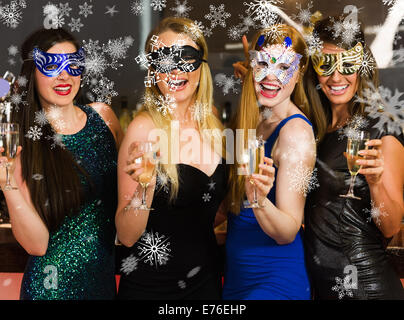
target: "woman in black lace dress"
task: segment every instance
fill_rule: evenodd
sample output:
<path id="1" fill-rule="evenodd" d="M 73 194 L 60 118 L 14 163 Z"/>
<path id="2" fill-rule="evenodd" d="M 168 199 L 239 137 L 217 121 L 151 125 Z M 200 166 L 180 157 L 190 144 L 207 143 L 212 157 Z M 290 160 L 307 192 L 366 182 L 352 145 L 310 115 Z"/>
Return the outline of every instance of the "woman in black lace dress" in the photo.
<path id="1" fill-rule="evenodd" d="M 323 42 L 322 52 L 312 56 L 311 66 L 306 74 L 305 83 L 312 105 L 321 103 L 324 111 L 323 127 L 317 127 L 319 140 L 316 165 L 319 187 L 308 195 L 305 213 L 305 239 L 306 261 L 313 288 L 314 297 L 320 299 L 404 299 L 403 290 L 400 280 L 389 261 L 386 249 L 389 240 L 399 231 L 404 212 L 403 195 L 404 173 L 404 150 L 403 123 L 389 121 L 383 125 L 382 119 L 386 116 L 381 105 L 367 106 L 364 102 L 377 87 L 377 70 L 371 70 L 367 73 L 361 68 L 362 62 L 370 52 L 366 47 L 361 31 L 350 45 L 344 45 L 343 40 L 332 33 L 332 21 L 328 18 L 317 23 L 314 30 Z M 344 153 L 346 149 L 348 136 L 356 133 L 358 129 L 370 132 L 369 150 L 363 152 L 364 159 L 357 163 L 362 165 L 354 185 L 354 193 L 362 200 L 340 197 L 348 192 L 350 175 Z"/>

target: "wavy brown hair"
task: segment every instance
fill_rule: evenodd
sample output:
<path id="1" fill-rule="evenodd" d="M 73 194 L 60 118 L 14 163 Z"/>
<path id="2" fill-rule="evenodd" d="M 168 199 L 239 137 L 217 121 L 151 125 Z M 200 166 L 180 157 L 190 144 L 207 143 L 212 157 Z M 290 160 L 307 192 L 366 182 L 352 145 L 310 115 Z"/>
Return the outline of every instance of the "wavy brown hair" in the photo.
<path id="1" fill-rule="evenodd" d="M 315 124 L 318 142 L 320 142 L 327 131 L 327 127 L 331 124 L 332 118 L 331 105 L 328 99 L 321 89 L 317 89 L 319 84 L 318 77 L 313 67 L 311 59 L 310 58 L 307 71 L 304 77 L 304 86 L 310 104 L 314 110 L 319 110 L 322 114 L 319 118 L 320 121 Z M 364 34 L 362 30 L 359 30 L 354 40 L 350 43 L 346 44 L 341 37 L 341 35 L 336 37 L 333 31 L 333 26 L 338 17 L 328 17 L 319 21 L 315 24 L 313 32 L 315 32 L 323 43 L 329 43 L 347 50 L 351 49 L 360 41 L 364 49 L 364 52 L 369 58 L 375 60 L 370 50 L 366 44 Z M 363 98 L 363 93 L 365 89 L 372 89 L 369 84 L 373 84 L 373 88 L 377 88 L 379 84 L 378 71 L 375 64 L 370 73 L 358 73 L 358 86 L 356 94 L 359 98 Z M 350 102 L 348 107 L 348 111 L 351 116 L 358 114 L 365 115 L 365 105 L 362 103 L 356 102 L 355 95 Z"/>

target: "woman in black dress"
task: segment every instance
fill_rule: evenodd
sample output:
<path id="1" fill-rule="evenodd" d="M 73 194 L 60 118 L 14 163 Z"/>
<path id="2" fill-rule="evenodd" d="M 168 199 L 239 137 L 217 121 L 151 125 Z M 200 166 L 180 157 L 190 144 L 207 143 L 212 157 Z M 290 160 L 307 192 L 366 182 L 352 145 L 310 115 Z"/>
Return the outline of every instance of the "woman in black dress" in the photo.
<path id="1" fill-rule="evenodd" d="M 122 275 L 118 293 L 119 299 L 221 299 L 219 253 L 213 228 L 216 214 L 226 192 L 226 171 L 220 155 L 222 150 L 213 150 L 206 134 L 210 129 L 222 130 L 222 125 L 212 111 L 212 80 L 207 61 L 207 46 L 203 36 L 190 20 L 181 18 L 166 18 L 150 34 L 146 43 L 146 54 L 137 61 L 149 61 L 149 70 L 143 107 L 129 126 L 119 153 L 118 170 L 119 201 L 116 217 L 117 236 L 120 242 L 129 248 L 121 264 Z M 140 200 L 139 179 L 143 179 L 144 169 L 135 161 L 142 155 L 136 142 L 154 140 L 153 134 L 160 135 L 160 149 L 162 158 L 157 171 L 147 189 L 147 206 L 152 207 L 153 211 L 136 209 Z M 211 137 L 221 147 L 221 136 Z"/>
<path id="2" fill-rule="evenodd" d="M 403 289 L 399 279 L 389 261 L 386 249 L 388 242 L 399 231 L 404 212 L 403 196 L 404 174 L 404 141 L 402 123 L 390 122 L 384 123 L 380 121 L 385 116 L 382 105 L 371 105 L 371 93 L 377 91 L 377 69 L 365 69 L 363 61 L 372 57 L 365 44 L 363 35 L 360 31 L 352 43 L 344 45 L 345 40 L 333 33 L 333 21 L 328 18 L 317 23 L 314 30 L 323 42 L 322 52 L 311 57 L 311 66 L 306 74 L 305 84 L 311 104 L 322 104 L 324 112 L 324 123 L 317 130 L 319 140 L 316 166 L 320 186 L 308 195 L 305 212 L 305 243 L 307 267 L 311 278 L 314 298 L 321 299 L 404 299 Z M 354 193 L 362 200 L 340 197 L 348 192 L 350 176 L 345 155 L 348 136 L 355 134 L 359 130 L 366 130 L 370 135 L 367 151 L 363 152 L 364 159 L 360 160 L 361 168 L 355 182 Z"/>

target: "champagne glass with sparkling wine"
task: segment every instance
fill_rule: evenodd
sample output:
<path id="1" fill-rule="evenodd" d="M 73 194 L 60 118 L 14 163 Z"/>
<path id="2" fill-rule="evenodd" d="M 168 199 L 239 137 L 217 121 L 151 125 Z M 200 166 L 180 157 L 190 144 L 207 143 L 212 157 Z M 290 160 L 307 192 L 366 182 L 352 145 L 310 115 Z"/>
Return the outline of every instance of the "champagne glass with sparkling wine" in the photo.
<path id="1" fill-rule="evenodd" d="M 257 174 L 261 172 L 259 165 L 263 163 L 265 154 L 264 141 L 261 139 L 253 139 L 248 142 L 248 148 L 246 151 L 245 155 L 247 167 L 247 173 L 250 177 L 250 181 L 253 185 L 253 203 L 246 202 L 244 205 L 245 208 L 261 208 L 258 202 L 257 195 L 256 185 L 251 177 L 252 174 Z"/>
<path id="2" fill-rule="evenodd" d="M 2 148 L 1 156 L 6 157 L 8 161 L 2 165 L 6 167 L 6 184 L 3 190 L 13 190 L 18 188 L 12 186 L 10 182 L 9 169 L 13 164 L 13 162 L 16 156 L 19 143 L 19 125 L 14 123 L 0 123 L 0 148 Z"/>
<path id="3" fill-rule="evenodd" d="M 147 206 L 146 199 L 146 192 L 149 185 L 154 175 L 156 169 L 156 165 L 159 158 L 159 153 L 157 149 L 158 145 L 149 141 L 144 142 L 138 142 L 138 151 L 144 152 L 141 157 L 135 159 L 135 163 L 140 164 L 144 171 L 139 177 L 139 182 L 142 188 L 142 201 L 140 206 L 134 208 L 139 210 L 155 210 Z"/>
<path id="4" fill-rule="evenodd" d="M 354 183 L 357 175 L 362 166 L 356 163 L 356 161 L 363 158 L 359 153 L 360 150 L 367 150 L 367 146 L 366 144 L 369 140 L 369 132 L 363 131 L 359 131 L 353 137 L 349 137 L 347 142 L 347 146 L 345 156 L 346 154 L 348 168 L 351 176 L 350 184 L 349 188 L 348 193 L 344 195 L 340 195 L 340 197 L 356 199 L 361 200 L 361 198 L 354 195 Z"/>

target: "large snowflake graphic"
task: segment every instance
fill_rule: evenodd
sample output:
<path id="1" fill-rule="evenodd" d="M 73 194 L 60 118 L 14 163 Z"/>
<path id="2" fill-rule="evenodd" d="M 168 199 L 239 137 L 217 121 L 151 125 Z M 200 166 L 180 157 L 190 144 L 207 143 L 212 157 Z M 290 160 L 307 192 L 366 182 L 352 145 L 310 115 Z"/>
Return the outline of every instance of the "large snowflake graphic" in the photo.
<path id="1" fill-rule="evenodd" d="M 279 4 L 283 4 L 283 0 L 256 0 L 248 3 L 244 2 L 243 4 L 247 7 L 246 13 L 257 23 L 259 28 L 266 28 L 276 23 L 278 19 L 278 15 L 275 9 L 276 9 L 275 5 Z"/>
<path id="2" fill-rule="evenodd" d="M 364 103 L 366 105 L 365 110 L 368 117 L 376 120 L 373 127 L 381 131 L 382 131 L 386 128 L 388 132 L 400 135 L 404 130 L 404 100 L 402 97 L 404 93 L 395 88 L 394 94 L 390 89 L 383 86 L 380 86 L 376 89 L 372 83 L 369 83 L 369 88 L 364 88 L 362 97 L 356 97 L 356 102 Z"/>
<path id="3" fill-rule="evenodd" d="M 159 235 L 158 231 L 154 234 L 152 230 L 151 232 L 145 232 L 140 239 L 137 246 L 139 250 L 140 262 L 142 259 L 144 263 L 150 263 L 148 265 L 158 267 L 167 264 L 171 256 L 170 252 L 171 252 L 169 239 L 164 235 Z"/>
<path id="4" fill-rule="evenodd" d="M 287 176 L 289 177 L 289 190 L 292 191 L 297 192 L 301 194 L 306 197 L 308 193 L 315 189 L 315 188 L 319 187 L 317 176 L 317 168 L 311 169 L 305 165 L 304 165 L 303 161 L 299 161 L 296 165 L 287 172 Z"/>

